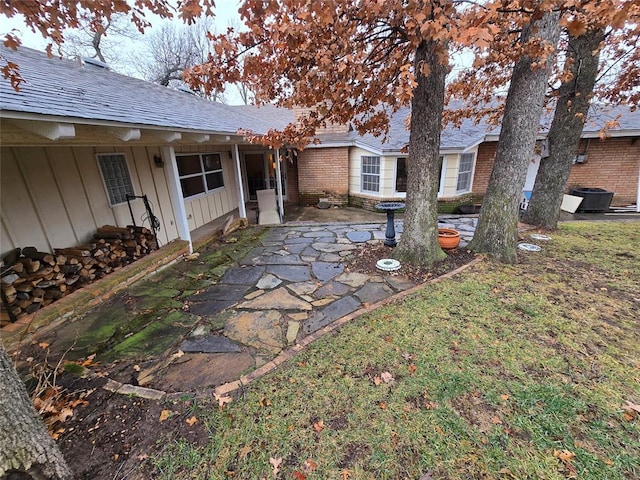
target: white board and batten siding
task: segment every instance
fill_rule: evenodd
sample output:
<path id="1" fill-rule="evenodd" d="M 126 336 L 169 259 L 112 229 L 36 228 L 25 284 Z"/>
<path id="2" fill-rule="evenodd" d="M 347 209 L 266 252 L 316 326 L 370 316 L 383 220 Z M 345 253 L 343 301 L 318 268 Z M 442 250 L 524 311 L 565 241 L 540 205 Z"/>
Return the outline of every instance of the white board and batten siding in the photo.
<path id="1" fill-rule="evenodd" d="M 152 147 L 1 147 L 1 224 L 0 251 L 4 253 L 16 247 L 32 246 L 44 251 L 50 251 L 54 248 L 63 248 L 90 242 L 97 228 L 104 225 L 126 226 L 133 224 L 127 203 L 111 206 L 100 171 L 96 155 L 100 153 L 117 153 L 125 155 L 135 194 L 140 195 L 146 194 L 161 225 L 157 240 L 163 245 L 178 237 L 174 213 L 169 197 L 164 169 L 154 166 L 153 156 L 160 153 L 159 149 Z M 150 227 L 149 220 L 141 220 L 146 212 L 143 200 L 135 200 L 131 203 L 136 225 Z"/>
<path id="2" fill-rule="evenodd" d="M 216 153 L 220 154 L 222 165 L 224 186 L 206 194 L 199 195 L 185 199 L 185 208 L 190 232 L 238 208 L 238 190 L 237 181 L 235 173 L 235 165 L 232 159 L 228 145 L 222 148 L 214 146 L 201 145 L 192 147 L 188 146 L 176 147 L 176 155 L 192 153 L 209 154 Z"/>

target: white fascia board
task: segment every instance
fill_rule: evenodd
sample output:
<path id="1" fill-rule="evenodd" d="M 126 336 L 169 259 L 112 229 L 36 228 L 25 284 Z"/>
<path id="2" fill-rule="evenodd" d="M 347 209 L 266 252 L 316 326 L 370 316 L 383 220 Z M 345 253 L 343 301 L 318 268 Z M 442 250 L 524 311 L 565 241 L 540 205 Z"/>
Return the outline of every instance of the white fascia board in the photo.
<path id="1" fill-rule="evenodd" d="M 636 129 L 620 130 L 616 130 L 612 129 L 607 132 L 605 138 L 610 137 L 640 137 L 640 130 Z M 583 131 L 581 138 L 600 138 L 600 131 Z"/>
<path id="2" fill-rule="evenodd" d="M 150 132 L 155 131 L 167 131 L 185 133 L 216 135 L 223 137 L 236 138 L 240 139 L 245 138 L 236 132 L 196 130 L 186 128 L 166 126 L 165 127 L 154 125 L 121 122 L 109 120 L 101 120 L 55 115 L 48 115 L 4 110 L 0 110 L 0 118 L 4 119 L 19 120 L 26 120 L 42 122 L 58 122 L 79 125 L 83 125 L 105 127 L 128 128 L 146 130 Z"/>

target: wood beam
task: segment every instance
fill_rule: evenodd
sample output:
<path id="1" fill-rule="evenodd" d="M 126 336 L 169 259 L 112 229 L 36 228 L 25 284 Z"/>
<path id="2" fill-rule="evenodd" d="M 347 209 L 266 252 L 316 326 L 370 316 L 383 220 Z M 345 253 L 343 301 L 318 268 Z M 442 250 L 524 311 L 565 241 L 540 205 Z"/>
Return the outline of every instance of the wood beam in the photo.
<path id="1" fill-rule="evenodd" d="M 75 128 L 73 124 L 62 123 L 58 122 L 45 122 L 26 120 L 14 120 L 14 122 L 18 127 L 36 134 L 50 140 L 61 140 L 75 138 Z"/>
<path id="2" fill-rule="evenodd" d="M 170 131 L 150 130 L 149 133 L 158 138 L 159 138 L 165 142 L 170 143 L 181 139 L 182 135 L 180 132 Z"/>
<path id="3" fill-rule="evenodd" d="M 110 135 L 114 136 L 122 141 L 127 142 L 133 140 L 139 140 L 141 136 L 141 132 L 139 128 L 134 128 L 108 127 L 107 129 Z"/>
<path id="4" fill-rule="evenodd" d="M 208 142 L 210 138 L 210 134 L 199 134 L 191 133 L 189 134 L 183 134 L 183 139 L 188 141 L 192 141 L 196 143 L 201 143 Z"/>

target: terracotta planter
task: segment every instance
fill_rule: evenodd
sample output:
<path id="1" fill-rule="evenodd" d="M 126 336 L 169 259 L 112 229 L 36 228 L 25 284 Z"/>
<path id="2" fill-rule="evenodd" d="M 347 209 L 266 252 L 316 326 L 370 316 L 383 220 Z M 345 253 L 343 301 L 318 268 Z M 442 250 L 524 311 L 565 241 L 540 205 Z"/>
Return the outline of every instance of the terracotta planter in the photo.
<path id="1" fill-rule="evenodd" d="M 460 236 L 458 231 L 454 229 L 446 228 L 438 228 L 438 238 L 439 244 L 442 249 L 452 249 L 456 248 L 459 244 L 460 240 Z"/>

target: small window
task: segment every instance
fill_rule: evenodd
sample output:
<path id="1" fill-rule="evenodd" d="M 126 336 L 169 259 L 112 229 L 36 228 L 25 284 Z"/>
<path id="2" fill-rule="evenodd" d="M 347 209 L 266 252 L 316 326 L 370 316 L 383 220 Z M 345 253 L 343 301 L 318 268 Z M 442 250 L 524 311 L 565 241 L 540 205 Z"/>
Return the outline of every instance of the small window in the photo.
<path id="1" fill-rule="evenodd" d="M 127 201 L 127 195 L 135 195 L 125 155 L 123 154 L 98 154 L 97 157 L 101 173 L 111 206 L 117 205 Z"/>
<path id="2" fill-rule="evenodd" d="M 407 171 L 406 158 L 397 158 L 396 165 L 396 179 L 395 188 L 396 192 L 401 193 L 406 193 L 407 185 Z"/>
<path id="3" fill-rule="evenodd" d="M 224 181 L 221 158 L 220 154 L 215 153 L 211 154 L 195 154 L 177 155 L 176 159 L 181 186 L 184 198 L 192 197 L 198 195 L 210 192 L 220 188 L 224 187 Z"/>
<path id="4" fill-rule="evenodd" d="M 365 191 L 378 193 L 380 189 L 380 157 L 374 156 L 361 156 L 361 175 L 362 191 Z"/>
<path id="5" fill-rule="evenodd" d="M 460 160 L 457 179 L 456 193 L 464 193 L 469 192 L 471 188 L 473 167 L 475 157 L 474 153 L 465 153 L 461 155 Z"/>

